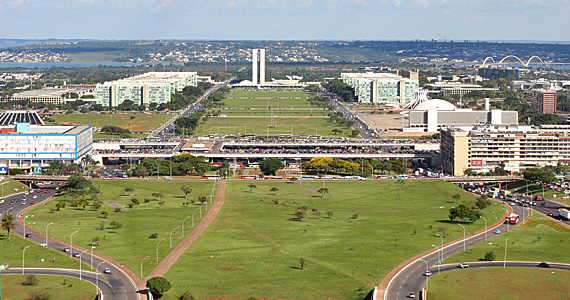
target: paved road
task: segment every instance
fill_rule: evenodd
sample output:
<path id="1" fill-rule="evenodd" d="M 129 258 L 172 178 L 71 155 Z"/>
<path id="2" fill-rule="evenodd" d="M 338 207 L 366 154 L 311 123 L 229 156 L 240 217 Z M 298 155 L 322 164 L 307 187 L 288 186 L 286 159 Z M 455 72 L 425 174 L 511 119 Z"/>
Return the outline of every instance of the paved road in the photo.
<path id="1" fill-rule="evenodd" d="M 419 293 L 426 283 L 426 278 L 423 274 L 426 270 L 426 263 L 420 260 L 416 260 L 407 266 L 395 275 L 390 282 L 386 291 L 384 299 L 406 299 L 410 292 Z M 464 242 L 460 241 L 444 247 L 443 252 L 443 259 L 464 250 Z M 437 267 L 436 265 L 439 253 L 436 251 L 421 258 L 425 260 L 430 271 L 437 274 Z M 485 232 L 465 240 L 465 249 L 474 245 L 485 241 Z M 519 224 L 523 222 L 523 207 L 519 206 L 512 206 L 513 211 L 521 217 Z M 512 227 L 505 222 L 497 228 L 503 233 Z M 489 238 L 498 235 L 494 233 L 495 229 L 491 229 L 487 231 L 487 237 Z M 434 244 L 438 246 L 439 237 L 434 237 Z M 525 208 L 524 218 L 528 217 L 528 208 Z M 489 225 L 494 224 L 496 220 L 488 219 Z"/>
<path id="2" fill-rule="evenodd" d="M 98 279 L 113 287 L 109 290 L 103 290 L 105 300 L 135 300 L 139 299 L 138 290 L 137 286 L 127 274 L 109 262 L 105 261 L 105 263 L 100 265 L 100 269 L 107 268 L 111 269 L 111 274 L 100 274 Z M 35 192 L 26 196 L 26 204 L 22 205 L 20 200 L 24 197 L 23 193 L 16 194 L 6 197 L 4 203 L 0 203 L 0 211 L 4 217 L 7 212 L 17 217 L 16 227 L 12 232 L 24 237 L 24 227 L 18 222 L 22 221 L 22 211 L 26 216 L 25 210 L 31 207 L 30 202 L 32 200 L 37 204 L 44 202 L 54 195 L 56 186 L 51 185 L 41 187 L 50 193 L 39 193 Z M 32 235 L 28 239 L 39 244 L 46 242 L 44 235 L 26 226 L 26 232 Z M 48 243 L 48 247 L 62 252 L 63 247 L 70 247 L 70 244 L 50 239 Z M 91 264 L 91 258 L 90 251 L 86 251 L 81 258 L 83 262 Z M 95 255 L 93 257 L 93 268 L 103 260 Z M 46 273 L 57 275 L 59 271 L 52 273 L 46 269 Z M 73 247 L 73 252 L 78 251 L 78 247 Z M 37 198 L 32 198 L 35 193 Z M 13 204 L 9 203 L 14 200 Z M 79 276 L 77 271 L 77 277 Z"/>

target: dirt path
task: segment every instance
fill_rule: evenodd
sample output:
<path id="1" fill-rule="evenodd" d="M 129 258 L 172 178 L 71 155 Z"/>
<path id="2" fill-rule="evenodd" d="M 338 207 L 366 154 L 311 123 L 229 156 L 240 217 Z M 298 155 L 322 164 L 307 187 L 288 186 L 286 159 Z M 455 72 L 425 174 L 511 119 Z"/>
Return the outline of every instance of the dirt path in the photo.
<path id="1" fill-rule="evenodd" d="M 116 204 L 117 201 L 106 201 L 108 202 L 104 202 L 114 208 L 118 208 L 123 211 L 127 211 L 128 213 L 129 209 L 122 207 Z"/>
<path id="2" fill-rule="evenodd" d="M 179 245 L 172 250 L 144 280 L 144 282 L 153 277 L 159 276 L 162 277 L 178 259 L 190 246 L 209 226 L 213 222 L 220 211 L 225 201 L 226 181 L 219 181 L 217 189 L 217 193 L 213 205 L 200 223 L 196 227 Z"/>

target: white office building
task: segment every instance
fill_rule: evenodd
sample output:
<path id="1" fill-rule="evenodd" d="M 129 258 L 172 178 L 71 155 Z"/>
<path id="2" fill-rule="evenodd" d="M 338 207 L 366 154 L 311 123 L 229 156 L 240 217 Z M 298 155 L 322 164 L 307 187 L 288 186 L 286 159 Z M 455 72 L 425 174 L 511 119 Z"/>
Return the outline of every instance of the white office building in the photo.
<path id="1" fill-rule="evenodd" d="M 406 104 L 414 100 L 415 92 L 419 87 L 419 81 L 413 77 L 408 78 L 391 73 L 341 73 L 341 80 L 353 88 L 359 103 L 372 104 L 381 104 L 394 103 L 402 107 Z"/>

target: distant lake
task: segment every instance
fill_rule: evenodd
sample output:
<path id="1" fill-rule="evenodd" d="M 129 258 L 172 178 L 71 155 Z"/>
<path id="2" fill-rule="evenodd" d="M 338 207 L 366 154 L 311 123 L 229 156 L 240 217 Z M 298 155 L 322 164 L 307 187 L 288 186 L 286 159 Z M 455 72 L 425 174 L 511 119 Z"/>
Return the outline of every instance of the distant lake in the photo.
<path id="1" fill-rule="evenodd" d="M 37 68 L 44 69 L 54 67 L 86 67 L 109 66 L 142 66 L 147 65 L 151 66 L 163 64 L 164 65 L 183 65 L 183 63 L 133 63 L 111 62 L 0 62 L 0 68 L 30 68 L 32 69 Z"/>

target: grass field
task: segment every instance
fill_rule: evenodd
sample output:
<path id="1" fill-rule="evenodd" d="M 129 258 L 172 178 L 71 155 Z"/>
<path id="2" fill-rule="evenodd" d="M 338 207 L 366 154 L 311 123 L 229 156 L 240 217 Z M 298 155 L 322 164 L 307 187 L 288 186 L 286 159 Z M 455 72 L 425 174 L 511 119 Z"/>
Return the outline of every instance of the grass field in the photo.
<path id="1" fill-rule="evenodd" d="M 29 190 L 29 188 L 20 182 L 16 180 L 10 179 L 9 178 L 4 180 L 0 183 L 1 187 L 2 195 L 3 197 L 11 195 L 15 193 L 25 192 L 23 191 Z"/>
<path id="2" fill-rule="evenodd" d="M 271 116 L 273 111 L 273 116 L 327 116 L 329 112 L 328 110 L 310 109 L 306 109 L 302 110 L 298 109 L 288 109 L 272 110 L 272 111 L 264 109 L 225 109 L 220 112 L 228 116 Z M 209 110 L 212 111 L 218 111 L 216 110 Z"/>
<path id="3" fill-rule="evenodd" d="M 102 194 L 98 197 L 106 203 L 97 211 L 90 205 L 84 210 L 74 208 L 70 206 L 70 199 L 63 197 L 58 197 L 45 205 L 36 207 L 28 212 L 35 217 L 30 217 L 27 223 L 41 232 L 45 232 L 46 223 L 54 222 L 49 228 L 49 236 L 65 241 L 69 241 L 72 232 L 79 231 L 73 237 L 73 243 L 89 250 L 93 242 L 99 240 L 100 244 L 95 251 L 119 261 L 139 275 L 140 269 L 140 259 L 146 256 L 153 257 L 144 262 L 144 275 L 148 274 L 156 265 L 156 245 L 163 238 L 167 238 L 159 246 L 159 261 L 170 252 L 170 234 L 173 229 L 181 225 L 184 218 L 191 215 L 200 206 L 196 204 L 182 205 L 183 202 L 197 201 L 197 196 L 209 196 L 213 182 L 178 182 L 136 181 L 94 181 L 95 185 L 100 187 Z M 141 203 L 128 211 L 115 212 L 114 208 L 109 205 L 108 201 L 116 201 L 115 204 L 125 208 L 132 198 L 137 198 Z M 180 227 L 172 234 L 172 247 L 176 245 L 183 239 Z M 165 203 L 161 208 L 156 200 L 145 202 L 145 199 L 155 199 L 151 193 L 162 193 Z M 68 205 L 60 211 L 51 212 L 58 200 L 65 200 Z M 183 185 L 188 185 L 193 189 L 188 198 L 184 198 L 184 193 L 180 190 Z M 185 221 L 185 235 L 189 234 L 192 229 L 191 217 Z M 117 221 L 123 226 L 119 229 L 110 229 L 111 221 Z M 135 190 L 130 196 L 123 193 L 124 187 L 131 187 Z M 110 214 L 106 219 L 99 213 L 103 210 L 107 210 Z M 195 214 L 195 226 L 199 221 L 199 210 Z M 152 233 L 157 233 L 157 238 L 148 238 Z M 98 229 L 102 222 L 105 229 Z M 203 207 L 202 214 L 207 213 Z"/>
<path id="4" fill-rule="evenodd" d="M 168 114 L 137 114 L 127 113 L 125 114 L 59 114 L 52 117 L 56 124 L 78 124 L 91 125 L 97 127 L 102 127 L 106 125 L 112 125 L 131 130 L 132 131 L 149 131 L 172 116 Z"/>
<path id="5" fill-rule="evenodd" d="M 489 244 L 481 243 L 472 247 L 468 248 L 466 252 L 460 252 L 446 259 L 445 263 L 453 263 L 477 261 L 484 257 L 486 251 L 493 251 L 499 261 L 504 258 L 505 240 L 508 237 L 507 260 L 516 261 L 542 261 L 551 262 L 570 263 L 570 251 L 568 251 L 568 245 L 570 245 L 570 232 L 549 225 L 532 222 L 530 226 L 526 227 L 520 225 L 501 235 L 496 237 L 489 237 Z M 534 216 L 526 219 L 526 221 L 533 220 L 546 220 L 550 219 L 535 213 Z"/>
<path id="6" fill-rule="evenodd" d="M 266 110 L 271 109 L 277 110 L 281 109 L 302 108 L 307 109 L 316 107 L 309 104 L 306 99 L 265 99 L 250 98 L 246 99 L 224 99 L 224 108 L 238 108 L 247 109 L 251 108 L 266 109 Z"/>
<path id="7" fill-rule="evenodd" d="M 235 134 L 240 131 L 243 134 L 258 134 L 262 135 L 267 134 L 271 135 L 284 134 L 299 134 L 318 135 L 335 136 L 332 130 L 338 128 L 334 124 L 328 123 L 326 118 L 311 118 L 307 117 L 289 118 L 252 118 L 218 117 L 214 117 L 199 125 L 196 135 L 221 134 Z M 351 133 L 352 129 L 345 126 L 339 126 L 338 129 L 343 132 L 336 135 L 348 137 Z M 276 128 L 270 127 L 272 121 Z"/>
<path id="8" fill-rule="evenodd" d="M 25 252 L 25 267 L 49 267 L 60 268 L 79 269 L 79 262 L 76 260 L 69 257 L 69 255 L 64 252 L 42 247 L 38 244 L 30 241 L 13 233 L 10 234 L 10 241 L 7 240 L 7 232 L 3 232 L 0 235 L 0 253 L 2 253 L 0 259 L 0 264 L 8 263 L 13 268 L 22 268 L 22 255 L 23 250 L 26 246 L 30 246 Z M 55 258 L 55 262 L 52 262 L 52 258 Z M 44 258 L 44 262 L 40 261 Z M 86 267 L 84 263 L 84 268 Z"/>
<path id="9" fill-rule="evenodd" d="M 4 299 L 15 300 L 30 300 L 33 292 L 38 292 L 43 291 L 49 293 L 52 299 L 93 300 L 96 295 L 96 289 L 94 285 L 84 280 L 79 282 L 79 279 L 62 276 L 56 276 L 34 275 L 38 280 L 38 284 L 30 286 L 22 284 L 28 275 L 1 275 L 0 277 L 2 284 L 2 295 Z"/>
<path id="10" fill-rule="evenodd" d="M 446 272 L 439 275 L 433 275 L 429 282 L 428 295 L 428 300 L 473 299 L 513 299 L 524 300 L 547 299 L 567 299 L 570 292 L 570 272 L 566 271 L 534 268 L 486 268 L 482 269 L 468 269 Z"/>
<path id="11" fill-rule="evenodd" d="M 476 199 L 454 185 L 443 182 L 423 182 L 413 181 L 401 185 L 395 182 L 326 182 L 329 193 L 323 198 L 319 193 L 297 184 L 278 182 L 229 182 L 226 194 L 227 201 L 216 220 L 176 263 L 165 276 L 174 286 L 164 299 L 173 300 L 186 290 L 201 299 L 243 299 L 251 296 L 270 299 L 361 299 L 392 269 L 407 259 L 432 248 L 431 245 L 441 240 L 435 235 L 441 226 L 448 233 L 445 242 L 461 237 L 463 233 L 460 227 L 448 219 L 448 209 L 457 203 L 450 198 L 459 192 L 463 201 Z M 489 221 L 503 212 L 499 205 L 493 205 L 484 212 Z M 293 213 L 302 205 L 308 206 L 308 218 L 300 222 Z M 484 228 L 484 222 L 466 225 L 469 232 Z M 302 182 L 317 188 L 322 187 L 322 182 Z M 307 260 L 304 269 L 300 268 L 299 258 Z M 313 212 L 314 208 L 323 213 L 319 219 Z M 280 189 L 275 196 L 270 190 L 273 186 Z M 249 193 L 249 184 L 258 186 Z M 328 218 L 326 212 L 330 210 L 335 214 Z M 200 274 L 189 279 L 187 274 Z"/>
<path id="12" fill-rule="evenodd" d="M 253 98 L 253 97 L 257 98 L 280 97 L 303 97 L 307 98 L 312 96 L 312 94 L 307 92 L 301 91 L 259 91 L 254 90 L 250 91 L 231 91 L 226 97 L 242 97 Z"/>

